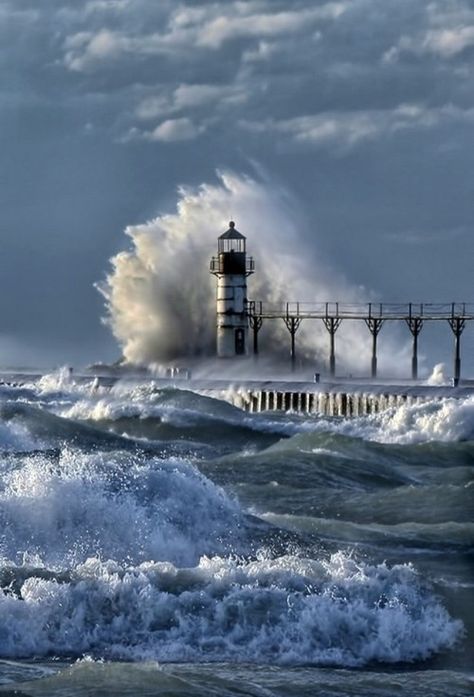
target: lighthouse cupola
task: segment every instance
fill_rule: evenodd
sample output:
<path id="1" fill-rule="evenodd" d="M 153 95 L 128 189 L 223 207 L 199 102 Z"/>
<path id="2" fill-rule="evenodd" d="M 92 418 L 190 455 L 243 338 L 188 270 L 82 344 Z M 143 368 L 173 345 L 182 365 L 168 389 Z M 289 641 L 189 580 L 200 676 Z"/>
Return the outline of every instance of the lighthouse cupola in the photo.
<path id="1" fill-rule="evenodd" d="M 254 271 L 254 260 L 246 255 L 246 238 L 235 228 L 235 224 L 232 220 L 229 224 L 229 229 L 218 238 L 218 255 L 211 259 L 210 270 L 217 278 L 217 356 L 224 358 L 247 355 L 248 351 L 247 279 Z"/>

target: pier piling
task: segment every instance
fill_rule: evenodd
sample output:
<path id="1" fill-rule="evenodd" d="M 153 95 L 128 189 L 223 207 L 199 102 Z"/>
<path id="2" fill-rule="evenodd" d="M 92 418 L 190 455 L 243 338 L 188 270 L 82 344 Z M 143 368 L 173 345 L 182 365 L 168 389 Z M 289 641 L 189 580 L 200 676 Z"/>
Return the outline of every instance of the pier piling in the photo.
<path id="1" fill-rule="evenodd" d="M 412 334 L 413 339 L 412 356 L 412 379 L 415 380 L 418 378 L 418 337 L 420 333 L 423 326 L 423 320 L 419 317 L 411 317 L 411 305 L 410 303 L 410 316 L 406 320 L 408 326 Z"/>
<path id="2" fill-rule="evenodd" d="M 263 319 L 255 315 L 250 315 L 249 319 L 249 323 L 251 328 L 253 332 L 253 354 L 255 358 L 258 358 L 259 351 L 258 342 L 258 334 L 261 328 L 263 323 Z"/>
<path id="3" fill-rule="evenodd" d="M 380 318 L 368 317 L 365 321 L 368 328 L 372 335 L 372 348 L 371 371 L 371 375 L 374 379 L 377 375 L 377 341 L 378 335 L 382 326 L 385 320 Z"/>
<path id="4" fill-rule="evenodd" d="M 331 377 L 334 377 L 336 372 L 335 339 L 335 334 L 340 325 L 342 320 L 336 317 L 324 317 L 323 320 L 324 324 L 330 336 L 330 345 L 329 368 L 329 373 Z"/>
<path id="5" fill-rule="evenodd" d="M 290 352 L 291 358 L 291 368 L 294 372 L 296 368 L 296 357 L 295 336 L 301 322 L 300 318 L 296 316 L 289 316 L 287 315 L 285 319 L 285 323 L 290 333 L 291 337 L 291 348 Z"/>
<path id="6" fill-rule="evenodd" d="M 454 363 L 454 367 L 453 386 L 458 387 L 461 375 L 461 364 L 460 341 L 462 333 L 465 327 L 465 320 L 458 316 L 450 318 L 448 321 L 454 334 L 455 340 Z"/>

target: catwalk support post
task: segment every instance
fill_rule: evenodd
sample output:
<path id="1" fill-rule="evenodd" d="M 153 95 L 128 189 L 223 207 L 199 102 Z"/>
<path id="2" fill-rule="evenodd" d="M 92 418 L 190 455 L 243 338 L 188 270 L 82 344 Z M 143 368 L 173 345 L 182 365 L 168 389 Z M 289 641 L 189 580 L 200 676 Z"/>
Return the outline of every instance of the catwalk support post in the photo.
<path id="1" fill-rule="evenodd" d="M 371 317 L 371 304 L 369 304 L 369 318 L 365 320 L 367 326 L 372 335 L 372 348 L 371 371 L 371 377 L 374 378 L 377 376 L 377 341 L 378 335 L 383 324 L 385 320 L 378 317 Z"/>
<path id="2" fill-rule="evenodd" d="M 460 342 L 461 336 L 465 326 L 465 319 L 459 316 L 454 316 L 448 321 L 453 332 L 455 339 L 454 366 L 454 373 L 453 384 L 456 388 L 459 384 L 461 374 L 461 365 Z"/>
<path id="3" fill-rule="evenodd" d="M 413 338 L 412 355 L 412 379 L 414 380 L 418 379 L 418 338 L 421 331 L 423 327 L 423 319 L 418 316 L 411 316 L 411 305 L 410 303 L 410 316 L 406 319 L 407 325 L 409 328 Z"/>
<path id="4" fill-rule="evenodd" d="M 295 336 L 297 331 L 301 323 L 301 318 L 295 316 L 291 316 L 287 315 L 284 320 L 287 327 L 290 333 L 291 337 L 291 368 L 294 373 L 296 366 L 296 359 Z"/>
<path id="5" fill-rule="evenodd" d="M 329 333 L 330 337 L 330 345 L 329 368 L 329 372 L 331 377 L 335 377 L 336 369 L 335 342 L 335 334 L 340 325 L 342 320 L 336 317 L 331 316 L 323 318 L 324 325 Z"/>
<path id="6" fill-rule="evenodd" d="M 262 318 L 254 314 L 249 314 L 249 325 L 252 330 L 253 334 L 253 356 L 257 361 L 259 352 L 258 341 L 258 334 L 262 326 L 263 322 Z"/>

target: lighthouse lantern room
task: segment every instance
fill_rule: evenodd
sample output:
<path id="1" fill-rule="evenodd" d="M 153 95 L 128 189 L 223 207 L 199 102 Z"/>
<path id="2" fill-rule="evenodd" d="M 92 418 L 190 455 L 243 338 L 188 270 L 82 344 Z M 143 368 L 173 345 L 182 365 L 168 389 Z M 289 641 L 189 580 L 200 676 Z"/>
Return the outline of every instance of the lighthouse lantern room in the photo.
<path id="1" fill-rule="evenodd" d="M 246 238 L 235 228 L 235 224 L 232 220 L 229 224 L 229 229 L 218 238 L 218 256 L 211 259 L 210 272 L 217 277 L 217 356 L 224 358 L 232 358 L 238 356 L 245 356 L 248 352 L 247 278 L 254 270 L 254 260 L 246 255 Z"/>

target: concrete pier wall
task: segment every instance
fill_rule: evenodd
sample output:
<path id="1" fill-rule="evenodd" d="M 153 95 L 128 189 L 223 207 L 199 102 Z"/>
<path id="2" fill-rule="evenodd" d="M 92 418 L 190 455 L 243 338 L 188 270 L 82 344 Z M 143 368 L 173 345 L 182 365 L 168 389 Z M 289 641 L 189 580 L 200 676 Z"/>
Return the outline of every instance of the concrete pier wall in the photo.
<path id="1" fill-rule="evenodd" d="M 250 381 L 239 384 L 227 385 L 224 389 L 222 381 L 217 381 L 206 386 L 194 386 L 203 394 L 225 400 L 242 410 L 254 413 L 266 411 L 289 411 L 330 416 L 353 417 L 378 413 L 389 408 L 415 404 L 446 398 L 460 399 L 474 395 L 474 389 L 470 387 L 455 388 L 448 386 L 434 387 L 417 385 L 355 385 L 326 383 L 319 384 L 300 382 L 266 382 Z"/>
<path id="2" fill-rule="evenodd" d="M 405 404 L 421 403 L 430 399 L 429 397 L 386 393 L 381 394 L 337 392 L 323 392 L 313 393 L 294 391 L 248 390 L 240 389 L 231 393 L 227 393 L 224 398 L 235 406 L 248 412 L 277 411 L 291 411 L 300 413 L 317 414 L 332 416 L 350 417 L 377 413 L 391 407 L 395 407 Z M 207 391 L 208 396 L 213 396 L 213 391 Z"/>
<path id="3" fill-rule="evenodd" d="M 142 382 L 146 380 L 157 389 L 172 388 L 187 390 L 226 401 L 242 410 L 255 413 L 260 412 L 292 411 L 300 413 L 330 416 L 351 417 L 378 413 L 389 408 L 415 404 L 442 399 L 457 399 L 474 398 L 474 381 L 467 381 L 459 387 L 447 386 L 429 386 L 421 384 L 383 384 L 355 382 L 325 382 L 319 383 L 300 381 L 281 381 L 214 379 L 155 378 L 138 375 L 104 376 L 96 375 L 93 379 L 95 385 L 112 389 L 117 382 Z M 0 383 L 19 386 L 39 377 L 31 375 L 5 373 L 0 378 Z M 87 382 L 92 379 L 91 375 L 74 375 L 74 382 Z"/>
<path id="4" fill-rule="evenodd" d="M 417 396 L 402 394 L 375 394 L 367 392 L 361 393 L 335 392 L 320 392 L 316 393 L 299 391 L 267 390 L 250 390 L 239 388 L 235 390 L 220 392 L 213 390 L 199 390 L 204 394 L 224 399 L 240 409 L 253 413 L 267 411 L 290 411 L 302 413 L 349 417 L 377 413 L 385 409 L 406 404 L 420 403 L 431 398 L 424 396 Z"/>

